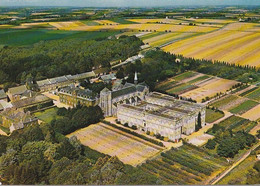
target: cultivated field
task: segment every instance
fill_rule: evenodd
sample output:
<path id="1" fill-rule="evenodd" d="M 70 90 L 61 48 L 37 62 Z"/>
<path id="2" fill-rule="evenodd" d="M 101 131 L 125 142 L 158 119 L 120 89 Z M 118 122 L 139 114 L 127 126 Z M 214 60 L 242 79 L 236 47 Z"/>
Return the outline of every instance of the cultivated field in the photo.
<path id="1" fill-rule="evenodd" d="M 222 93 L 226 92 L 229 89 L 234 85 L 238 83 L 237 82 L 232 80 L 223 79 L 214 77 L 215 78 L 208 78 L 211 80 L 202 80 L 202 83 L 196 83 L 196 86 L 200 87 L 193 90 L 192 90 L 180 95 L 180 96 L 188 98 L 192 98 L 192 99 L 197 101 L 200 102 L 204 99 L 208 97 L 212 97 L 221 92 Z"/>
<path id="2" fill-rule="evenodd" d="M 236 167 L 228 174 L 216 184 L 220 185 L 246 185 L 247 174 L 249 174 L 252 170 L 254 165 L 257 161 L 257 159 L 255 155 L 250 155 L 250 156 L 246 158 L 243 162 Z"/>
<path id="3" fill-rule="evenodd" d="M 259 24 L 245 23 L 232 23 L 217 31 L 202 35 L 193 37 L 183 40 L 174 43 L 163 48 L 165 51 L 177 54 L 181 54 L 187 57 L 192 57 L 200 59 L 208 59 L 212 60 L 225 61 L 233 64 L 248 65 L 260 67 L 260 57 L 259 59 L 260 52 L 260 29 Z"/>
<path id="4" fill-rule="evenodd" d="M 94 39 L 107 37 L 118 34 L 120 32 L 94 32 L 66 31 L 58 30 L 38 29 L 0 29 L 0 45 L 27 45 L 36 43 L 42 40 L 46 40 L 67 39 L 71 39 L 75 38 L 79 39 L 84 40 Z"/>
<path id="5" fill-rule="evenodd" d="M 177 149 L 171 149 L 171 150 L 161 154 L 161 156 L 155 160 L 149 161 L 146 163 L 141 165 L 140 168 L 144 171 L 157 176 L 163 181 L 163 183 L 178 185 L 191 184 L 191 185 L 196 184 L 206 184 L 209 177 L 213 176 L 220 172 L 226 165 L 226 161 L 216 156 L 212 155 L 200 148 L 187 144 Z"/>
<path id="6" fill-rule="evenodd" d="M 103 25 L 89 26 L 79 21 L 72 21 L 68 22 L 50 22 L 49 24 L 61 30 L 65 30 L 84 31 L 95 31 L 106 30 L 110 30 L 139 31 L 150 31 L 155 32 L 153 31 L 162 32 L 178 32 L 199 33 L 203 33 L 213 31 L 217 29 L 216 27 L 193 26 L 183 25 L 162 24 L 155 23 L 151 24 L 146 23 L 142 24 L 114 24 L 110 23 L 113 25 L 107 24 Z"/>
<path id="7" fill-rule="evenodd" d="M 243 130 L 247 132 L 248 132 L 258 124 L 255 122 L 253 122 L 247 119 L 244 119 L 244 118 L 232 115 L 233 116 L 231 116 L 217 124 L 219 128 L 220 127 L 223 128 L 224 131 L 231 130 L 234 132 L 240 131 Z M 214 127 L 207 131 L 208 133 L 214 135 L 213 129 Z"/>
<path id="8" fill-rule="evenodd" d="M 259 104 L 255 107 L 254 107 L 246 112 L 241 116 L 244 118 L 249 119 L 253 121 L 255 121 L 259 119 L 260 119 L 260 104 Z"/>
<path id="9" fill-rule="evenodd" d="M 188 72 L 183 73 L 174 77 L 168 79 L 156 85 L 156 89 L 160 91 L 163 91 L 172 94 L 177 94 L 183 97 L 187 98 L 191 98 L 199 102 L 208 97 L 212 97 L 221 92 L 223 93 L 230 89 L 233 85 L 237 84 L 237 81 L 229 80 L 216 77 L 207 75 L 201 73 L 188 71 Z"/>
<path id="10" fill-rule="evenodd" d="M 149 142 L 124 132 L 102 123 L 92 125 L 88 127 L 81 129 L 70 134 L 66 137 L 76 136 L 80 140 L 82 144 L 87 146 L 102 153 L 107 154 L 111 156 L 117 156 L 123 163 L 128 164 L 135 166 L 143 162 L 149 158 L 159 153 L 163 148 L 159 146 L 153 144 Z"/>
<path id="11" fill-rule="evenodd" d="M 221 118 L 224 117 L 224 113 L 218 112 L 219 111 L 214 111 L 210 109 L 207 109 L 206 112 L 206 121 L 207 123 L 211 123 L 216 121 Z"/>

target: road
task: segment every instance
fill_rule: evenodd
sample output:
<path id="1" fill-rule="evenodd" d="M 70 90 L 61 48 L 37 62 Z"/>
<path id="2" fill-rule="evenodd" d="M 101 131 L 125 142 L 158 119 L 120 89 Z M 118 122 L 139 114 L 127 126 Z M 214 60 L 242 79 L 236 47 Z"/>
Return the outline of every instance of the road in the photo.
<path id="1" fill-rule="evenodd" d="M 255 145 L 242 156 L 239 160 L 234 163 L 233 164 L 230 168 L 225 171 L 218 177 L 214 179 L 212 180 L 214 180 L 211 184 L 211 185 L 215 185 L 218 182 L 223 178 L 231 171 L 243 161 L 249 156 L 251 152 L 257 148 L 260 144 L 260 142 L 259 142 Z"/>

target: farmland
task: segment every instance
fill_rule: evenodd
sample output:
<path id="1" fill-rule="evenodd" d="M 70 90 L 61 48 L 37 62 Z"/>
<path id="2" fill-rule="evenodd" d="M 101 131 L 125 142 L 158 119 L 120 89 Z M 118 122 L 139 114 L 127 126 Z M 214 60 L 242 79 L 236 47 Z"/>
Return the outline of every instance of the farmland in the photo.
<path id="1" fill-rule="evenodd" d="M 224 117 L 224 113 L 218 111 L 210 110 L 212 109 L 207 109 L 206 112 L 206 121 L 207 123 L 211 123 L 216 121 L 221 118 Z"/>
<path id="2" fill-rule="evenodd" d="M 257 57 L 260 53 L 260 36 L 259 31 L 260 29 L 259 24 L 247 23 L 230 23 L 222 29 L 206 34 L 182 40 L 174 43 L 163 48 L 165 51 L 177 54 L 181 54 L 187 57 L 192 57 L 200 59 L 207 59 L 212 60 L 225 61 L 234 64 L 255 66 L 260 67 L 260 62 L 258 57 Z"/>
<path id="3" fill-rule="evenodd" d="M 241 163 L 235 168 L 227 175 L 221 180 L 216 184 L 221 185 L 229 185 L 233 184 L 242 185 L 246 185 L 247 183 L 247 175 L 251 173 L 249 172 L 252 171 L 254 165 L 257 161 L 256 155 L 252 154 L 248 157 Z"/>
<path id="4" fill-rule="evenodd" d="M 72 21 L 68 22 L 49 22 L 49 24 L 57 28 L 57 29 L 64 30 L 85 31 L 90 31 L 111 30 L 115 30 L 134 31 L 138 31 L 155 32 L 153 31 L 160 32 L 177 32 L 198 33 L 204 33 L 213 31 L 219 28 L 215 27 L 195 26 L 184 25 L 180 25 L 162 24 L 155 23 L 149 24 L 150 23 L 136 24 L 120 24 L 112 22 L 107 23 L 103 22 L 103 24 L 104 25 L 100 25 L 90 26 L 85 24 L 79 21 Z"/>
<path id="5" fill-rule="evenodd" d="M 213 175 L 215 175 L 221 171 L 226 165 L 226 161 L 214 155 L 210 154 L 202 149 L 188 144 L 186 144 L 181 147 L 176 149 L 172 149 L 166 152 L 161 154 L 161 157 L 156 158 L 155 160 L 147 161 L 147 163 L 141 165 L 140 168 L 144 171 L 156 175 L 161 179 L 162 179 L 164 183 L 173 184 L 206 184 L 207 179 Z"/>
<path id="6" fill-rule="evenodd" d="M 244 113 L 258 105 L 259 103 L 256 102 L 251 100 L 246 100 L 248 101 L 243 102 L 237 106 L 233 107 L 235 108 L 230 109 L 230 112 L 235 114 L 239 114 L 240 115 Z"/>
<path id="7" fill-rule="evenodd" d="M 66 39 L 70 39 L 75 38 L 83 40 L 102 38 L 117 34 L 119 32 L 86 32 L 66 31 L 53 30 L 43 29 L 0 29 L 0 45 L 17 45 L 15 46 L 33 44 L 43 40 L 49 40 Z"/>
<path id="8" fill-rule="evenodd" d="M 135 166 L 141 163 L 147 159 L 155 155 L 160 152 L 163 148 L 129 134 L 117 129 L 107 125 L 100 123 L 98 124 L 89 126 L 89 127 L 81 129 L 70 134 L 68 137 L 75 136 L 80 140 L 82 144 L 100 152 L 112 156 L 116 156 L 124 163 L 129 164 Z"/>
<path id="9" fill-rule="evenodd" d="M 231 116 L 217 124 L 218 127 L 222 129 L 222 131 L 233 130 L 231 131 L 236 132 L 242 130 L 246 130 L 244 131 L 248 132 L 254 127 L 255 127 L 257 123 L 256 122 L 252 122 L 249 120 L 245 119 L 241 117 L 235 116 Z M 220 129 L 216 130 L 214 127 L 208 130 L 209 135 L 210 134 L 214 135 Z"/>
<path id="10" fill-rule="evenodd" d="M 259 88 L 255 90 L 250 93 L 245 95 L 246 97 L 257 101 L 260 101 L 260 86 Z"/>
<path id="11" fill-rule="evenodd" d="M 224 79 L 212 76 L 205 75 L 200 73 L 188 71 L 188 72 L 183 73 L 174 77 L 168 79 L 158 84 L 157 83 L 156 89 L 160 91 L 166 92 L 172 94 L 177 94 L 181 96 L 186 98 L 190 98 L 199 102 L 200 102 L 208 97 L 212 97 L 219 93 L 223 93 L 230 89 L 233 85 L 237 84 L 237 82 L 236 81 Z"/>

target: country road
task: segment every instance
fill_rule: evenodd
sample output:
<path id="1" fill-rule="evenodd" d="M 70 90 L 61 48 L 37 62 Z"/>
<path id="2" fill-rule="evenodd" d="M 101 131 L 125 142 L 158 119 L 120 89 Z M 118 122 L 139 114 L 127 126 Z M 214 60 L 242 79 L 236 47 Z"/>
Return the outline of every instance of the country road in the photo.
<path id="1" fill-rule="evenodd" d="M 252 151 L 256 149 L 260 144 L 260 142 L 259 142 L 255 145 L 249 150 L 237 161 L 228 169 L 221 174 L 220 176 L 215 179 L 211 180 L 214 181 L 210 184 L 213 185 L 214 185 L 218 182 L 224 177 L 238 165 L 248 157 Z"/>

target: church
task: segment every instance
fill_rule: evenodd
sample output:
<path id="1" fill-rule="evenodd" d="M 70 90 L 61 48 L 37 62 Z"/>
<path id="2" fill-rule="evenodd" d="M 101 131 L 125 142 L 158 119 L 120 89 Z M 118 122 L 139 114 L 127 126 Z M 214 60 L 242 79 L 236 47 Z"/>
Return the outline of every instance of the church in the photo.
<path id="1" fill-rule="evenodd" d="M 206 113 L 206 106 L 202 104 L 193 103 L 186 101 L 177 99 L 168 95 L 155 92 L 149 92 L 148 86 L 144 83 L 138 84 L 137 74 L 135 74 L 134 84 L 128 83 L 124 85 L 121 84 L 111 90 L 106 88 L 101 91 L 99 105 L 102 109 L 105 116 L 115 116 L 120 123 L 123 124 L 127 123 L 130 127 L 135 126 L 140 130 L 163 136 L 173 141 L 179 141 L 182 134 L 189 135 L 195 132 L 195 127 L 199 121 L 202 128 L 206 125 L 205 121 Z"/>
<path id="2" fill-rule="evenodd" d="M 144 83 L 138 83 L 137 74 L 136 72 L 135 75 L 134 84 L 130 83 L 126 83 L 125 85 L 120 84 L 116 86 L 113 86 L 112 91 L 107 88 L 105 88 L 100 92 L 99 105 L 103 111 L 105 117 L 110 116 L 116 116 L 117 110 L 118 105 L 122 104 L 135 105 L 144 100 L 146 95 L 149 93 L 149 89 L 147 85 Z"/>

